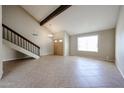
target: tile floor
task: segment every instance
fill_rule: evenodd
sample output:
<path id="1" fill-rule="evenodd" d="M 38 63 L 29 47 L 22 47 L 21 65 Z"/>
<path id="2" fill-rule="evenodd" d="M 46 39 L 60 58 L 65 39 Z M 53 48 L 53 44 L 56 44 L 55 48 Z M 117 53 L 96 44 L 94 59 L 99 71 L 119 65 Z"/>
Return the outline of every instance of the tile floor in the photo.
<path id="1" fill-rule="evenodd" d="M 91 59 L 81 57 L 71 56 L 67 57 L 57 56 L 46 56 L 41 58 L 37 60 L 32 59 L 20 60 L 21 61 L 5 62 L 4 65 L 4 70 L 5 72 L 4 77 L 0 82 L 0 87 L 14 87 L 21 88 L 19 87 L 26 88 L 33 88 L 31 87 L 38 88 L 43 88 L 41 87 L 48 88 L 120 88 L 124 87 L 124 80 L 119 72 L 116 67 L 114 63 L 102 61 Z"/>

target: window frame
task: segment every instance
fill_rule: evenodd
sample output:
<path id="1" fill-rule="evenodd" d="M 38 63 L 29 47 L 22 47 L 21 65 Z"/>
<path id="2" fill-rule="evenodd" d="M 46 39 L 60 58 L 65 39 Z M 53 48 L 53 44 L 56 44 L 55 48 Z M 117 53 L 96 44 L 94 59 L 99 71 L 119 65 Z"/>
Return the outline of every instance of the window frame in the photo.
<path id="1" fill-rule="evenodd" d="M 77 37 L 77 47 L 77 51 L 82 52 L 95 52 L 95 53 L 99 52 L 99 46 L 98 48 L 99 42 L 99 35 L 97 34 L 92 35 L 82 36 Z M 88 37 L 92 37 L 93 36 L 97 36 L 97 50 L 94 51 L 90 50 L 86 49 L 88 50 L 79 50 L 79 42 L 78 44 L 79 40 L 78 41 L 79 38 Z"/>

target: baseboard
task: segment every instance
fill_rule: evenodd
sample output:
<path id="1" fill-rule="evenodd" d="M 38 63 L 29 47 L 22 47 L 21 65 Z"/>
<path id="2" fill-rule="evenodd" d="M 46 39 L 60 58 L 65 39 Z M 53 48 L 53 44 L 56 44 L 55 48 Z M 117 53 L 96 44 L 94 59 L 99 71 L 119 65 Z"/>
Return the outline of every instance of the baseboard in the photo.
<path id="1" fill-rule="evenodd" d="M 79 57 L 83 57 L 92 59 L 104 61 L 111 62 L 115 62 L 115 60 L 107 59 L 103 58 L 93 57 L 81 56 L 78 55 L 78 58 Z M 77 55 L 69 55 L 72 56 L 77 56 Z"/>
<path id="2" fill-rule="evenodd" d="M 17 58 L 5 60 L 3 60 L 3 62 L 14 61 L 18 60 L 22 60 L 32 58 L 27 56 L 22 58 Z"/>
<path id="3" fill-rule="evenodd" d="M 113 60 L 101 59 L 102 60 L 110 62 L 115 62 L 115 60 Z"/>
<path id="4" fill-rule="evenodd" d="M 32 57 L 27 56 L 26 57 L 18 58 L 9 59 L 5 60 L 1 60 L 4 62 L 13 61 L 26 59 L 30 58 Z M 50 56 L 54 54 L 43 54 L 45 55 L 41 55 L 40 57 L 46 56 Z"/>
<path id="5" fill-rule="evenodd" d="M 41 55 L 40 56 L 40 57 L 45 56 L 50 56 L 54 54 L 43 54 Z"/>
<path id="6" fill-rule="evenodd" d="M 123 78 L 124 80 L 124 75 L 121 70 L 118 64 L 116 62 L 116 66 Z"/>

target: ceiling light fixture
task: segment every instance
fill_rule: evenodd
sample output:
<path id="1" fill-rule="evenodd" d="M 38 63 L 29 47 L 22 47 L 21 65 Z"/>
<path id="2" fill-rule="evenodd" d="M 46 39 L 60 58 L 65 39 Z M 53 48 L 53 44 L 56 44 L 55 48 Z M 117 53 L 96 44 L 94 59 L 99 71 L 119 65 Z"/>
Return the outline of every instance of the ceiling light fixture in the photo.
<path id="1" fill-rule="evenodd" d="M 48 34 L 48 37 L 52 38 L 54 36 L 52 34 Z"/>

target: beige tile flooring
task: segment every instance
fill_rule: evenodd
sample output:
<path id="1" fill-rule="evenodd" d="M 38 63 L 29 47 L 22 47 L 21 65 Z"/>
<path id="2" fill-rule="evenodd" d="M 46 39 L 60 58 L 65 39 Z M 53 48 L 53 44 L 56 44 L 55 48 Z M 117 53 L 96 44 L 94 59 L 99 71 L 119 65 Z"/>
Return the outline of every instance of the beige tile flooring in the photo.
<path id="1" fill-rule="evenodd" d="M 5 63 L 4 62 L 5 68 L 4 67 L 5 72 L 4 77 L 0 82 L 0 87 L 31 87 L 29 88 L 34 87 L 39 88 L 43 87 L 48 88 L 46 87 L 53 88 L 57 88 L 55 87 L 62 88 L 96 88 L 96 87 L 100 88 L 104 87 L 108 88 L 111 87 L 113 88 L 124 87 L 124 80 L 119 72 L 116 67 L 114 63 L 102 61 L 91 59 L 81 57 L 71 56 L 67 57 L 57 56 L 44 56 L 46 57 L 41 57 L 41 58 L 37 60 L 31 59 L 16 61 Z"/>

